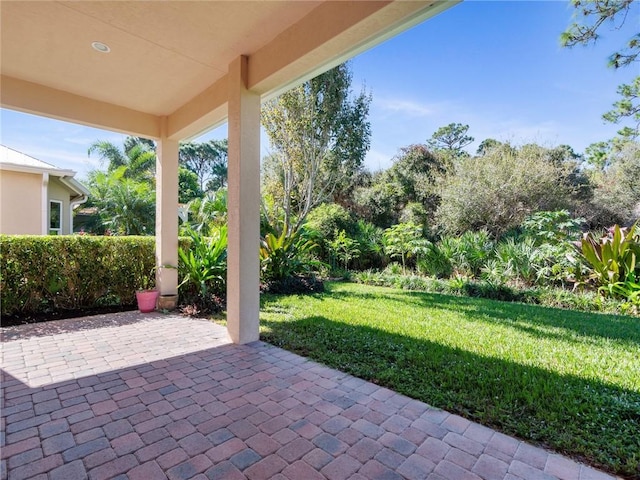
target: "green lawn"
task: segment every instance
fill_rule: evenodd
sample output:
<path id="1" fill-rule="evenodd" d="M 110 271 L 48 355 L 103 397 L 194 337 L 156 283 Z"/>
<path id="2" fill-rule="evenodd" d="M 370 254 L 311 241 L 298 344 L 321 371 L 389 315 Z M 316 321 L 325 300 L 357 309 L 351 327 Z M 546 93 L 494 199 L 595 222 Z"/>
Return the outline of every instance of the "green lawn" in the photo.
<path id="1" fill-rule="evenodd" d="M 341 370 L 518 437 L 555 450 L 609 471 L 631 477 L 640 476 L 640 320 L 636 318 L 578 312 L 480 299 L 411 292 L 355 284 L 329 283 L 325 293 L 308 296 L 262 295 L 261 338 L 270 343 L 301 354 Z"/>

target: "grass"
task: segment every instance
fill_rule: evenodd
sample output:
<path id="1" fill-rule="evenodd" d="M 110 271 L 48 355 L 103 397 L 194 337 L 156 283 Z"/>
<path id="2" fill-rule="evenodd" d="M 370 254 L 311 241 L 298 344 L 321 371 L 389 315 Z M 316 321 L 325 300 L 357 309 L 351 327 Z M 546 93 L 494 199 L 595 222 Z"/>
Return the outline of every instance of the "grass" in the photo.
<path id="1" fill-rule="evenodd" d="M 263 295 L 261 314 L 261 338 L 267 342 L 312 358 L 325 364 L 507 433 L 568 455 L 619 475 L 637 478 L 640 474 L 640 322 L 637 318 L 579 312 L 481 299 L 412 292 L 354 284 L 329 283 L 325 293 L 307 296 Z"/>

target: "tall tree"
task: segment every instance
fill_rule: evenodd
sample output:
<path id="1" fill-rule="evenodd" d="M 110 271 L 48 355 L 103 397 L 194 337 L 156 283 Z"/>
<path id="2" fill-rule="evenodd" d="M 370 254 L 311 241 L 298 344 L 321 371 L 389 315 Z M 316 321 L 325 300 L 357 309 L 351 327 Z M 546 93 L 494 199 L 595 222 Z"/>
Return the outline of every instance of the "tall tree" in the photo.
<path id="1" fill-rule="evenodd" d="M 352 99 L 350 90 L 352 77 L 348 65 L 342 64 L 262 105 L 262 124 L 269 138 L 273 153 L 265 163 L 263 181 L 265 188 L 283 208 L 285 228 L 290 233 L 299 229 L 311 209 L 331 197 L 335 191 L 353 178 L 362 165 L 370 143 L 370 125 L 367 118 L 371 96 L 363 92 Z"/>
<path id="2" fill-rule="evenodd" d="M 227 177 L 227 164 L 228 144 L 226 139 L 224 140 L 213 140 L 202 143 L 187 142 L 180 145 L 179 157 L 180 163 L 197 175 L 201 191 L 216 190 L 226 185 Z"/>
<path id="3" fill-rule="evenodd" d="M 629 19 L 637 24 L 637 20 L 640 15 L 640 9 L 634 0 L 571 0 L 571 4 L 575 7 L 574 21 L 561 36 L 561 42 L 563 46 L 568 47 L 579 45 L 587 45 L 596 41 L 600 38 L 600 31 L 604 24 L 611 25 L 612 29 L 618 29 Z M 634 140 L 640 133 L 640 76 L 636 76 L 632 83 L 620 85 L 617 91 L 621 98 L 613 104 L 613 109 L 603 115 L 603 119 L 609 122 L 616 123 L 628 118 L 632 120 L 634 126 L 621 129 L 618 133 L 624 140 Z M 640 54 L 640 33 L 634 33 L 621 49 L 611 54 L 609 58 L 609 66 L 616 69 L 636 63 Z"/>
<path id="4" fill-rule="evenodd" d="M 455 159 L 468 156 L 468 153 L 462 149 L 474 141 L 474 137 L 467 135 L 470 126 L 457 123 L 451 123 L 441 127 L 432 134 L 431 138 L 427 141 L 427 145 L 433 150 L 443 152 L 451 159 Z"/>
<path id="5" fill-rule="evenodd" d="M 437 181 L 447 172 L 448 166 L 445 156 L 432 153 L 425 144 L 415 144 L 401 148 L 397 156 L 393 158 L 394 163 L 389 169 L 371 176 L 366 184 L 360 186 L 355 193 L 355 210 L 360 215 L 378 226 L 387 227 L 399 221 L 418 206 L 421 213 L 419 217 L 414 219 L 425 226 L 432 220 L 439 203 L 439 195 L 436 186 Z"/>
<path id="6" fill-rule="evenodd" d="M 505 145 L 504 143 L 492 138 L 487 138 L 480 143 L 476 151 L 476 154 L 481 156 L 485 155 L 495 148 L 501 148 Z"/>

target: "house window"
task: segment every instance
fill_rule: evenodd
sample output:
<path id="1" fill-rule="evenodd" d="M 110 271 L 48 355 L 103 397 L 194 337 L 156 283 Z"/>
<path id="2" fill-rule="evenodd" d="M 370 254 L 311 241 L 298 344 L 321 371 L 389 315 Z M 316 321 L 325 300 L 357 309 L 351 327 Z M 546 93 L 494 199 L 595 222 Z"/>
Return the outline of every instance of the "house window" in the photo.
<path id="1" fill-rule="evenodd" d="M 62 235 L 62 202 L 58 201 L 50 201 L 49 208 L 49 235 Z"/>

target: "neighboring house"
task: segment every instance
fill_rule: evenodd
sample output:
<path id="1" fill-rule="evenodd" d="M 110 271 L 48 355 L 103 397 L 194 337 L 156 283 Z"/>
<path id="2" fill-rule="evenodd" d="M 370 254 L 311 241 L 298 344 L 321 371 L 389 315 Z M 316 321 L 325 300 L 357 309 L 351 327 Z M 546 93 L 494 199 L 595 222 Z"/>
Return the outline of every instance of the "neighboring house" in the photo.
<path id="1" fill-rule="evenodd" d="M 74 178 L 76 171 L 64 170 L 4 146 L 0 144 L 0 234 L 25 234 L 44 235 L 51 234 L 58 235 L 73 233 L 73 208 L 87 201 L 89 191 Z"/>

